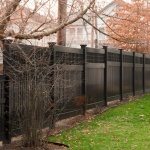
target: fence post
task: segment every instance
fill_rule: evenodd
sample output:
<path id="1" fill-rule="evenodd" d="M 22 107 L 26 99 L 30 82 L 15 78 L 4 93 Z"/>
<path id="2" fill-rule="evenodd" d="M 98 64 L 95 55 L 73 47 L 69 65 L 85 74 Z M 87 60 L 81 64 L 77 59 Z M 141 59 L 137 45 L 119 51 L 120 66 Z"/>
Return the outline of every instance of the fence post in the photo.
<path id="1" fill-rule="evenodd" d="M 143 94 L 145 94 L 145 54 L 143 54 Z"/>
<path id="2" fill-rule="evenodd" d="M 133 88 L 133 96 L 135 96 L 135 54 L 137 53 L 133 52 L 133 76 L 132 80 L 133 80 L 132 84 Z"/>
<path id="3" fill-rule="evenodd" d="M 82 93 L 84 97 L 83 108 L 83 115 L 87 114 L 86 113 L 86 100 L 87 102 L 86 97 L 86 46 L 88 45 L 80 45 L 81 47 L 82 52 L 83 50 L 83 70 L 82 83 Z"/>
<path id="4" fill-rule="evenodd" d="M 9 77 L 6 75 L 4 75 L 4 97 L 5 101 L 4 106 L 4 144 L 12 143 L 11 142 L 10 129 L 10 125 L 9 110 Z"/>
<path id="5" fill-rule="evenodd" d="M 107 46 L 103 46 L 103 48 L 105 51 L 105 57 L 104 61 L 105 65 L 104 74 L 104 105 L 107 106 L 107 79 L 108 65 L 108 47 Z"/>
<path id="6" fill-rule="evenodd" d="M 3 44 L 3 74 L 7 74 L 8 65 L 8 61 L 10 61 L 9 58 L 11 54 L 10 48 L 9 47 L 13 40 L 11 39 L 4 39 L 2 40 Z"/>
<path id="7" fill-rule="evenodd" d="M 50 75 L 52 79 L 51 81 L 52 89 L 50 96 L 51 94 L 52 103 L 51 114 L 52 112 L 51 116 L 49 128 L 51 129 L 55 128 L 56 114 L 55 115 L 56 111 L 56 110 L 55 106 L 56 108 L 55 103 L 55 84 L 54 86 L 55 79 L 55 75 L 54 71 L 55 73 L 55 68 L 53 67 L 54 70 L 53 70 Z M 56 43 L 54 42 L 49 42 L 48 44 L 51 51 L 50 65 L 53 66 L 55 63 L 55 56 L 54 47 Z"/>
<path id="8" fill-rule="evenodd" d="M 123 99 L 123 50 L 122 49 L 118 49 L 120 50 L 120 101 L 124 100 Z"/>

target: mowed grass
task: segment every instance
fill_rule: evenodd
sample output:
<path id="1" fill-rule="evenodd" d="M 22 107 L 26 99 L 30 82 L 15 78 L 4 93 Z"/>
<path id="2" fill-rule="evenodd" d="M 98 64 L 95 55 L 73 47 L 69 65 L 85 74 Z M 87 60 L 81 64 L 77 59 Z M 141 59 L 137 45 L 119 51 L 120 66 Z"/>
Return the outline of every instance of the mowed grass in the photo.
<path id="1" fill-rule="evenodd" d="M 130 102 L 127 104 L 122 105 L 115 108 L 110 109 L 106 112 L 101 115 L 99 115 L 92 119 L 88 121 L 82 123 L 76 126 L 76 127 L 63 132 L 60 134 L 49 138 L 50 141 L 60 142 L 68 145 L 70 150 L 150 150 L 150 95 L 147 95 L 135 101 Z"/>

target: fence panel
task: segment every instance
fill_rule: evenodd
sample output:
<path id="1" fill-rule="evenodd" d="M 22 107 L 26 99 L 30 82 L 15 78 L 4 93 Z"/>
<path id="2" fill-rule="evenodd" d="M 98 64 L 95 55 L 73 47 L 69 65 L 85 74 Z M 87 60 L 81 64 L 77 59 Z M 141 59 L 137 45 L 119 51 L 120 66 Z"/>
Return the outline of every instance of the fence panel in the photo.
<path id="1" fill-rule="evenodd" d="M 128 52 L 123 52 L 123 93 L 124 97 L 128 96 L 133 94 L 133 54 Z"/>
<path id="2" fill-rule="evenodd" d="M 4 76 L 2 75 L 0 75 L 0 141 L 3 140 L 4 140 L 4 105 L 5 101 L 4 96 Z"/>
<path id="3" fill-rule="evenodd" d="M 57 110 L 57 116 L 55 116 L 59 119 L 65 118 L 77 115 L 82 113 L 82 108 L 85 101 L 85 95 L 83 95 L 82 90 L 82 86 L 85 86 L 82 84 L 83 80 L 83 53 L 80 49 L 61 47 L 63 46 L 55 46 L 55 63 L 57 68 L 55 72 L 55 80 L 57 81 L 55 85 L 55 101 L 57 104 L 58 105 Z"/>
<path id="4" fill-rule="evenodd" d="M 87 104 L 87 108 L 94 108 L 98 106 L 103 105 L 104 101 L 104 67 L 105 69 L 104 62 L 104 49 L 100 49 L 86 48 L 86 90 Z"/>
<path id="5" fill-rule="evenodd" d="M 143 55 L 138 53 L 136 53 L 135 56 L 135 91 L 138 93 L 142 93 L 143 91 Z"/>
<path id="6" fill-rule="evenodd" d="M 108 69 L 107 82 L 108 88 L 107 86 L 108 90 L 107 88 L 108 96 L 108 101 L 116 99 L 120 97 L 120 51 L 115 49 L 111 49 L 113 48 L 109 49 L 108 50 Z"/>
<path id="7" fill-rule="evenodd" d="M 150 55 L 146 55 L 145 58 L 145 88 L 146 92 L 150 92 Z"/>

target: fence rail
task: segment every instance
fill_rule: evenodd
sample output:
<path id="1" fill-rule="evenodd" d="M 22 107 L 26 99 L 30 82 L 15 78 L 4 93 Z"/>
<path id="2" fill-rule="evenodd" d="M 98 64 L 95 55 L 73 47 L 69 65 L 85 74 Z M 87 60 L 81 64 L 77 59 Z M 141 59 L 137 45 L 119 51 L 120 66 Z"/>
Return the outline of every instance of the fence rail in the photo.
<path id="1" fill-rule="evenodd" d="M 80 114 L 85 114 L 86 110 L 92 108 L 104 106 L 107 106 L 107 102 L 116 99 L 122 100 L 126 97 L 132 95 L 134 96 L 140 93 L 150 92 L 150 80 L 149 76 L 150 72 L 150 56 L 146 54 L 141 54 L 133 52 L 126 52 L 121 49 L 117 50 L 118 49 L 109 48 L 105 46 L 103 48 L 99 49 L 90 48 L 85 45 L 81 45 L 81 49 L 63 47 L 51 44 L 49 47 L 39 47 L 10 43 L 5 43 L 4 58 L 4 71 L 8 76 L 12 67 L 18 67 L 18 63 L 25 65 L 25 60 L 20 53 L 26 55 L 30 58 L 35 59 L 35 61 L 39 61 L 38 57 L 44 62 L 45 60 L 49 60 L 48 69 L 42 64 L 42 70 L 46 68 L 45 74 L 51 66 L 54 65 L 55 70 L 50 73 L 44 82 L 45 82 L 45 89 L 51 89 L 47 98 L 51 98 L 53 103 L 57 103 L 57 107 L 55 115 L 53 119 L 52 123 L 58 119 L 62 119 Z M 18 132 L 17 125 L 12 124 L 14 123 L 18 124 L 17 120 L 18 119 L 14 118 L 16 109 L 22 107 L 29 98 L 26 93 L 29 93 L 27 76 L 21 75 L 14 71 L 12 78 L 17 79 L 17 85 L 11 78 L 9 84 L 9 95 L 8 90 L 4 84 L 5 82 L 4 78 L 0 78 L 0 118 L 2 122 L 1 131 L 4 130 L 4 126 L 11 126 L 11 130 L 9 130 L 6 136 L 4 132 L 0 132 L 0 138 L 4 137 L 8 139 L 9 133 Z M 6 123 L 5 117 L 10 120 L 9 125 L 4 123 L 4 120 Z M 9 112 L 9 117 L 5 114 L 7 109 Z M 52 82 L 49 82 L 49 78 L 53 78 Z M 33 55 L 33 51 L 38 53 Z M 6 106 L 9 105 L 9 108 Z M 40 80 L 40 74 L 39 77 Z"/>

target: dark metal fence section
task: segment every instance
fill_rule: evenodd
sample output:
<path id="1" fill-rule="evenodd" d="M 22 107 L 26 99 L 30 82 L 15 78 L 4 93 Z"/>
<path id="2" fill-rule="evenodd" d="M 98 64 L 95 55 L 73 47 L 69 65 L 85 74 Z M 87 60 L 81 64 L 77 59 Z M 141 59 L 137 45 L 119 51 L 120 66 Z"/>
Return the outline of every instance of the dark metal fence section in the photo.
<path id="1" fill-rule="evenodd" d="M 108 92 L 107 88 L 108 90 L 107 86 L 108 88 L 108 79 L 107 81 L 108 77 L 108 47 L 107 46 L 103 46 L 104 51 L 105 49 L 104 63 L 105 64 L 104 71 L 104 106 L 107 106 L 107 102 Z"/>
<path id="2" fill-rule="evenodd" d="M 56 112 L 55 99 L 55 85 L 54 87 L 55 82 L 55 67 L 52 68 L 54 69 L 52 72 L 51 71 L 49 75 L 51 79 L 52 79 L 50 83 L 52 84 L 50 86 L 48 83 L 49 88 L 48 86 L 49 89 L 51 86 L 50 94 L 51 98 L 51 102 L 53 106 L 51 109 L 51 113 L 50 117 L 51 116 L 49 120 L 49 128 L 52 129 L 55 127 L 55 122 L 56 118 L 54 117 L 56 117 L 55 112 Z M 51 66 L 54 66 L 55 62 L 55 52 L 54 47 L 56 43 L 54 42 L 50 42 L 48 43 L 49 45 L 49 49 L 51 50 L 50 63 Z M 49 114 L 48 115 L 49 117 Z"/>
<path id="3" fill-rule="evenodd" d="M 10 110 L 10 104 L 9 104 L 10 102 L 9 97 L 10 99 L 9 95 L 10 91 L 9 93 L 9 76 L 5 75 L 4 76 L 4 97 L 5 101 L 4 106 L 4 135 L 5 139 L 4 141 L 5 143 L 9 143 L 11 142 L 10 129 L 10 113 L 9 108 Z"/>
<path id="4" fill-rule="evenodd" d="M 133 90 L 133 86 L 132 82 L 133 78 L 133 54 L 129 52 L 123 52 L 123 97 L 127 97 L 126 96 L 132 95 Z"/>
<path id="5" fill-rule="evenodd" d="M 69 117 L 74 116 L 78 114 L 82 114 L 83 110 L 83 106 L 85 102 L 85 96 L 82 89 L 83 89 L 83 73 L 84 75 L 83 66 L 83 51 L 79 49 L 63 47 L 61 46 L 56 46 L 54 47 L 55 55 L 55 63 L 57 64 L 56 67 L 57 67 L 55 71 L 56 84 L 55 85 L 55 102 L 56 100 L 58 106 L 57 109 L 57 118 L 60 119 Z"/>
<path id="6" fill-rule="evenodd" d="M 4 75 L 0 75 L 0 141 L 3 140 L 4 140 L 4 106 L 5 102 L 4 95 L 4 83 L 5 79 L 4 81 Z"/>
<path id="7" fill-rule="evenodd" d="M 104 49 L 100 49 L 86 48 L 87 61 L 86 64 L 86 90 L 87 104 L 87 108 L 91 108 L 99 106 L 103 104 L 104 103 L 103 98 L 104 100 L 104 67 L 105 69 L 104 62 L 105 58 L 104 53 L 105 53 Z"/>
<path id="8" fill-rule="evenodd" d="M 143 93 L 143 54 L 135 53 L 135 92 L 142 93 Z"/>
<path id="9" fill-rule="evenodd" d="M 143 86 L 142 84 L 143 88 L 143 94 L 145 94 L 145 54 L 143 54 L 143 68 L 142 73 L 143 77 L 142 75 L 142 80 Z"/>
<path id="10" fill-rule="evenodd" d="M 135 96 L 135 68 L 136 68 L 135 64 L 136 66 L 135 61 L 135 52 L 133 52 L 133 64 L 132 77 L 132 84 L 133 92 L 133 96 Z"/>
<path id="11" fill-rule="evenodd" d="M 120 101 L 124 100 L 123 99 L 123 50 L 122 49 L 118 49 L 120 50 Z"/>
<path id="12" fill-rule="evenodd" d="M 145 55 L 145 92 L 150 92 L 150 55 L 146 54 Z"/>
<path id="13" fill-rule="evenodd" d="M 115 49 L 110 49 L 108 48 L 108 73 L 107 77 L 108 76 L 107 80 L 108 84 L 107 90 L 108 94 L 108 100 L 109 100 L 120 98 L 120 51 Z"/>
<path id="14" fill-rule="evenodd" d="M 83 65 L 82 80 L 82 90 L 83 104 L 83 115 L 87 114 L 86 113 L 86 107 L 87 103 L 86 94 L 86 61 L 87 57 L 86 52 L 86 46 L 88 45 L 81 45 L 81 49 L 83 53 L 83 58 L 82 56 L 83 61 Z"/>

